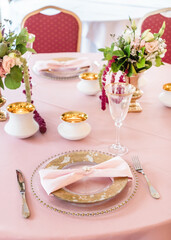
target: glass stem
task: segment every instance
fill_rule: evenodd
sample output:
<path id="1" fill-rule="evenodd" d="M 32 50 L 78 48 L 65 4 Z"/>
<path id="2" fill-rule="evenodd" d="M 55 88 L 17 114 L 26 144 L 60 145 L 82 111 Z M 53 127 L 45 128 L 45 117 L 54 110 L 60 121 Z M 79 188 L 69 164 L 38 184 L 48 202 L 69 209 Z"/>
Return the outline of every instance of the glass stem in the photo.
<path id="1" fill-rule="evenodd" d="M 115 123 L 116 129 L 116 144 L 119 148 L 120 144 L 120 127 L 123 125 L 120 123 Z"/>

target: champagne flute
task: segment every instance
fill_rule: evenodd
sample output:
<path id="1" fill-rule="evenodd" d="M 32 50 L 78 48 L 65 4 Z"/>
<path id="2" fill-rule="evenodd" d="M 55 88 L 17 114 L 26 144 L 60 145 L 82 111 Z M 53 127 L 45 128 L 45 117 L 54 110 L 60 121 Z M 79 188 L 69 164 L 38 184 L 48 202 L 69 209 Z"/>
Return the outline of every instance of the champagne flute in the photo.
<path id="1" fill-rule="evenodd" d="M 125 83 L 121 83 L 117 82 L 118 83 L 111 83 L 107 85 L 106 85 L 105 89 L 109 100 L 109 105 L 110 113 L 115 123 L 116 131 L 116 143 L 111 145 L 109 151 L 113 153 L 115 155 L 123 155 L 127 153 L 128 151 L 127 147 L 124 146 L 120 144 L 120 129 L 122 125 L 122 123 L 126 116 L 129 108 L 129 106 L 133 92 L 135 91 L 135 87 L 133 85 Z"/>

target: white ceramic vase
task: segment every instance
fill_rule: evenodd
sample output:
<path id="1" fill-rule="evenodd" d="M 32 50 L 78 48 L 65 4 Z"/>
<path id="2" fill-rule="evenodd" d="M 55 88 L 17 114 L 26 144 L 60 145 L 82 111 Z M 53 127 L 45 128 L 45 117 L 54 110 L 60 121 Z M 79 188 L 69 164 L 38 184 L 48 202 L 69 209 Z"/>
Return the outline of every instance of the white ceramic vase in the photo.
<path id="1" fill-rule="evenodd" d="M 23 102 L 19 102 L 17 103 L 13 103 L 9 105 L 8 104 L 7 110 L 9 114 L 9 120 L 6 124 L 4 128 L 5 132 L 9 134 L 18 138 L 27 138 L 33 135 L 38 131 L 39 127 L 39 126 L 33 117 L 33 112 L 35 109 L 33 105 L 29 103 Z"/>

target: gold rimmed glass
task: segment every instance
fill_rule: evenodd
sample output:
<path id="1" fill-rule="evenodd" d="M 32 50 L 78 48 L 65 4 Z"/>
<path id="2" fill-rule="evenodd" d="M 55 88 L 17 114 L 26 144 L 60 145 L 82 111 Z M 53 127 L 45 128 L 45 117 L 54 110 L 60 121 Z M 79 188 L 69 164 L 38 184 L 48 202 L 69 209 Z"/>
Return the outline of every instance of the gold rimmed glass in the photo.
<path id="1" fill-rule="evenodd" d="M 127 147 L 124 146 L 120 144 L 120 129 L 127 114 L 132 95 L 135 90 L 135 88 L 133 85 L 124 83 L 113 83 L 106 85 L 105 89 L 109 100 L 109 107 L 111 116 L 115 123 L 116 131 L 116 143 L 111 145 L 109 148 L 109 151 L 115 155 L 123 155 L 127 153 L 128 151 Z"/>

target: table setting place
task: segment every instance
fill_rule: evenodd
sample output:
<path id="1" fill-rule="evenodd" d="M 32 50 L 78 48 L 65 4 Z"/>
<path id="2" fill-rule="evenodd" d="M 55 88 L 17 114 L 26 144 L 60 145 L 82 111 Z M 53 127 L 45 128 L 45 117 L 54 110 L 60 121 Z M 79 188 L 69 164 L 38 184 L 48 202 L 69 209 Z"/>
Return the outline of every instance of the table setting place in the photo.
<path id="1" fill-rule="evenodd" d="M 141 208 L 141 214 L 148 209 L 152 208 L 153 213 L 167 202 L 165 198 L 165 192 L 162 188 L 163 181 L 167 178 L 166 167 L 161 167 L 160 160 L 164 162 L 169 154 L 170 137 L 169 132 L 169 121 L 171 102 L 171 81 L 169 82 L 170 65 L 161 62 L 166 52 L 166 44 L 162 38 L 165 28 L 164 22 L 156 35 L 152 34 L 149 29 L 142 33 L 139 38 L 135 36 L 136 25 L 134 21 L 130 20 L 131 25 L 127 34 L 123 33 L 119 40 L 113 42 L 111 46 L 99 49 L 99 53 L 85 54 L 75 53 L 32 54 L 29 58 L 23 56 L 23 50 L 34 52 L 33 48 L 27 48 L 27 40 L 29 43 L 29 34 L 25 28 L 19 35 L 11 36 L 15 39 L 16 51 L 9 45 L 4 46 L 10 37 L 3 36 L 0 44 L 0 57 L 2 61 L 0 72 L 0 107 L 7 105 L 0 111 L 1 127 L 2 155 L 9 166 L 11 175 L 15 176 L 16 182 L 15 187 L 21 195 L 17 194 L 18 219 L 25 219 L 34 220 L 41 217 L 34 214 L 37 212 L 48 221 L 56 216 L 56 225 L 60 220 L 59 216 L 65 216 L 71 219 L 101 219 L 104 215 L 103 224 L 104 228 L 108 215 L 110 221 L 117 222 L 122 226 L 120 217 L 124 219 L 123 229 L 119 229 L 121 236 L 126 232 L 131 234 L 129 227 L 129 217 L 133 213 L 134 219 L 130 220 L 130 225 L 134 229 L 135 213 L 133 208 Z M 160 223 L 159 216 L 152 223 L 152 216 L 147 221 L 151 228 Z M 109 236 L 105 235 L 101 239 L 108 239 L 114 233 L 108 221 Z M 76 231 L 74 239 L 80 239 L 79 230 Z M 149 230 L 146 223 L 144 228 L 140 234 Z M 95 230 L 91 230 L 93 235 L 89 239 L 95 239 Z M 10 146 L 9 151 L 5 150 L 8 140 Z M 166 77 L 163 82 L 157 80 L 162 76 Z M 140 228 L 145 223 L 140 220 L 141 224 L 136 226 Z M 135 237 L 136 231 L 132 239 L 141 239 Z M 170 224 L 168 211 L 167 220 Z M 166 236 L 163 240 L 170 240 Z M 21 237 L 24 238 L 24 229 Z M 9 163 L 16 160 L 15 164 Z M 156 89 L 152 94 L 152 88 Z M 51 226 L 55 226 L 54 220 Z M 2 45 L 5 50 L 1 51 Z M 163 222 L 165 216 L 163 211 Z M 159 74 L 157 69 L 161 69 Z M 35 234 L 33 239 L 37 239 Z"/>

